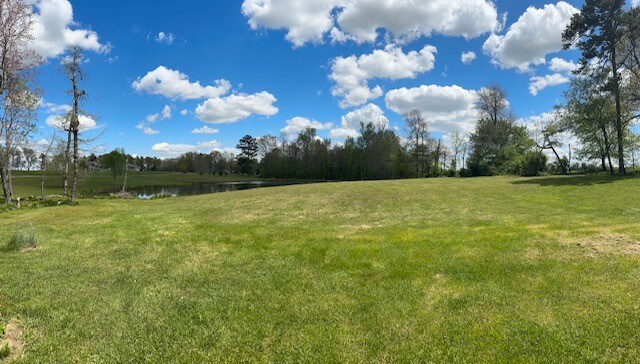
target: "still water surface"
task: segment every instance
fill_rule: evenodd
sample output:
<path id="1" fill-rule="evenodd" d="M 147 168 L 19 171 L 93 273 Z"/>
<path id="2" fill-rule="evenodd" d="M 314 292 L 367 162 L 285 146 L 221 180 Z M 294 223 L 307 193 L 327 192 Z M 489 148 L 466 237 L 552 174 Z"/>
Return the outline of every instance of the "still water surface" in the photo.
<path id="1" fill-rule="evenodd" d="M 149 199 L 160 196 L 186 196 L 207 194 L 259 188 L 282 186 L 296 184 L 298 182 L 276 181 L 243 181 L 239 182 L 204 183 L 191 184 L 193 185 L 173 186 L 143 187 L 130 189 L 129 192 L 141 199 Z"/>

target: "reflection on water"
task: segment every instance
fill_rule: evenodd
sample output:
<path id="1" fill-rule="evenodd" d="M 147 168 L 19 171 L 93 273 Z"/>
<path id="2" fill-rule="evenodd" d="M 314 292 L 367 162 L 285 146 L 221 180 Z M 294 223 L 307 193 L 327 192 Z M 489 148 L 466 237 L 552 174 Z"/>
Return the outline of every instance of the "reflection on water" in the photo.
<path id="1" fill-rule="evenodd" d="M 131 189 L 129 192 L 141 199 L 150 199 L 161 196 L 171 196 L 175 197 L 216 193 L 251 189 L 256 188 L 280 186 L 295 184 L 294 182 L 278 181 L 244 181 L 240 182 L 206 183 L 200 183 L 189 185 L 177 186 L 144 187 Z"/>

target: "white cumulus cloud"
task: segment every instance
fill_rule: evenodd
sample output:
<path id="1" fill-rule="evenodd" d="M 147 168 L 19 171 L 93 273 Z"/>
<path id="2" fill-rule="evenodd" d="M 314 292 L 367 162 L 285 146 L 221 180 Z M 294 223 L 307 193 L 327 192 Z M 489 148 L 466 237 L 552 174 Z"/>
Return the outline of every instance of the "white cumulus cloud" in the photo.
<path id="1" fill-rule="evenodd" d="M 451 86 L 423 85 L 412 89 L 403 88 L 389 91 L 385 98 L 387 108 L 401 115 L 416 109 L 420 110 L 422 114 L 430 123 L 430 127 L 433 131 L 437 131 L 445 133 L 457 130 L 468 132 L 473 130 L 477 120 L 477 113 L 475 109 L 475 104 L 477 100 L 477 92 L 473 90 L 468 90 L 456 85 Z"/>
<path id="2" fill-rule="evenodd" d="M 572 61 L 569 61 L 558 57 L 554 57 L 556 58 L 551 59 L 549 66 L 550 70 L 557 73 L 570 73 L 578 69 L 578 65 Z"/>
<path id="3" fill-rule="evenodd" d="M 160 65 L 154 70 L 139 78 L 132 84 L 133 89 L 141 93 L 143 92 L 154 95 L 160 95 L 172 100 L 180 100 L 207 99 L 197 106 L 195 114 L 199 120 L 210 123 L 231 123 L 248 117 L 252 115 L 271 116 L 277 114 L 279 110 L 273 105 L 277 100 L 273 95 L 265 91 L 254 94 L 233 94 L 225 96 L 231 89 L 231 83 L 225 80 L 215 80 L 215 86 L 204 86 L 198 81 L 192 82 L 187 75 Z M 168 105 L 163 111 L 162 115 L 171 115 L 172 110 Z M 182 110 L 181 115 L 187 115 L 188 110 Z"/>
<path id="4" fill-rule="evenodd" d="M 198 105 L 195 111 L 196 117 L 203 122 L 212 123 L 232 123 L 250 117 L 251 115 L 270 116 L 277 114 L 279 110 L 274 104 L 277 100 L 273 95 L 265 91 L 255 94 L 236 94 L 221 98 L 211 98 Z"/>
<path id="5" fill-rule="evenodd" d="M 192 130 L 192 134 L 215 134 L 219 133 L 219 130 L 217 129 L 211 128 L 208 126 L 204 126 L 204 127 Z"/>
<path id="6" fill-rule="evenodd" d="M 176 70 L 170 69 L 164 66 L 159 66 L 154 70 L 149 72 L 144 76 L 139 78 L 133 82 L 132 87 L 138 92 L 143 93 L 143 92 L 154 95 L 160 95 L 172 100 L 187 100 L 207 98 L 216 98 L 228 93 L 231 89 L 231 84 L 225 80 L 219 80 L 215 81 L 215 86 L 202 86 L 199 81 L 191 82 L 188 76 Z"/>
<path id="7" fill-rule="evenodd" d="M 493 58 L 493 62 L 503 68 L 516 68 L 521 71 L 528 71 L 531 65 L 538 65 L 546 63 L 546 55 L 562 50 L 562 33 L 570 22 L 572 16 L 580 11 L 565 1 L 560 1 L 556 5 L 550 4 L 546 5 L 542 8 L 529 7 L 516 23 L 511 25 L 504 35 L 492 34 L 483 45 L 484 52 Z"/>
<path id="8" fill-rule="evenodd" d="M 332 90 L 333 95 L 341 98 L 340 106 L 344 108 L 354 106 L 359 106 L 371 100 L 381 97 L 383 93 L 382 88 L 378 85 L 372 88 L 368 85 L 371 79 L 388 79 L 393 80 L 413 78 L 422 73 L 428 72 L 434 68 L 436 48 L 428 45 L 421 50 L 404 53 L 401 48 L 394 45 L 389 45 L 384 49 L 376 50 L 371 53 L 359 56 L 337 57 L 332 62 L 332 71 L 329 78 L 336 83 Z"/>
<path id="9" fill-rule="evenodd" d="M 172 117 L 172 110 L 170 106 L 166 104 L 161 113 L 162 120 L 163 119 L 168 119 Z"/>
<path id="10" fill-rule="evenodd" d="M 535 96 L 541 91 L 548 87 L 560 85 L 569 82 L 569 79 L 563 75 L 558 73 L 542 76 L 532 76 L 530 80 L 529 89 L 530 93 Z"/>
<path id="11" fill-rule="evenodd" d="M 144 122 L 140 122 L 140 123 L 136 125 L 136 129 L 141 130 L 144 134 L 151 135 L 155 135 L 160 133 L 161 132 L 157 130 L 152 128 L 150 125 Z"/>
<path id="12" fill-rule="evenodd" d="M 462 53 L 461 58 L 462 63 L 466 65 L 468 65 L 472 63 L 477 57 L 476 53 L 472 51 L 468 51 L 470 52 L 466 52 Z"/>
<path id="13" fill-rule="evenodd" d="M 310 42 L 321 44 L 328 33 L 334 41 L 352 40 L 359 43 L 374 42 L 380 37 L 380 30 L 385 30 L 397 41 L 406 41 L 436 33 L 451 36 L 462 36 L 466 38 L 473 38 L 485 33 L 497 31 L 501 28 L 496 8 L 491 0 L 438 0 L 422 1 L 388 0 L 244 0 L 241 11 L 249 20 L 249 24 L 253 30 L 262 28 L 286 31 L 286 39 L 298 47 Z"/>
<path id="14" fill-rule="evenodd" d="M 309 119 L 302 117 L 294 117 L 286 122 L 287 124 L 281 131 L 283 136 L 288 139 L 292 139 L 296 138 L 299 133 L 309 128 L 313 128 L 317 130 L 327 130 L 334 126 L 330 123 L 322 123 L 318 121 Z"/>
<path id="15" fill-rule="evenodd" d="M 208 142 L 203 142 L 196 144 L 173 144 L 165 142 L 159 143 L 151 147 L 151 150 L 155 152 L 159 157 L 164 158 L 173 158 L 189 152 L 209 153 L 215 150 L 219 150 L 221 144 L 217 140 L 213 140 Z"/>
<path id="16" fill-rule="evenodd" d="M 34 37 L 34 41 L 33 46 L 35 51 L 44 58 L 50 58 L 58 56 L 64 53 L 67 47 L 74 45 L 86 50 L 93 51 L 99 53 L 108 53 L 110 49 L 109 45 L 100 43 L 98 34 L 94 31 L 87 29 L 81 29 L 74 19 L 73 8 L 71 4 L 68 0 L 31 0 L 30 2 L 34 4 L 34 9 L 35 21 L 32 28 L 32 33 Z"/>

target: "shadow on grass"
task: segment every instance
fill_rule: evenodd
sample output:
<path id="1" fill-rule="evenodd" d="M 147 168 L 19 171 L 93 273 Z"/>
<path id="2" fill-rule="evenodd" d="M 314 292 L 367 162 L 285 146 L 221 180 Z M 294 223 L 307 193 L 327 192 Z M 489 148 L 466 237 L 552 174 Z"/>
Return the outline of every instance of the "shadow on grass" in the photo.
<path id="1" fill-rule="evenodd" d="M 542 177 L 536 177 L 524 179 L 512 182 L 514 185 L 528 185 L 551 186 L 590 186 L 614 183 L 626 179 L 635 178 L 632 176 L 623 177 L 606 175 L 577 175 L 575 176 L 564 176 Z"/>

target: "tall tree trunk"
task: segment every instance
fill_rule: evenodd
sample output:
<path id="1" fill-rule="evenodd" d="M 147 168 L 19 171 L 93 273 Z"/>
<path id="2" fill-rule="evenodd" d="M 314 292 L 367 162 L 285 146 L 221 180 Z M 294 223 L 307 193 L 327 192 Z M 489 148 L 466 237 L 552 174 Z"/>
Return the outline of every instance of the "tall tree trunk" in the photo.
<path id="1" fill-rule="evenodd" d="M 2 181 L 6 204 L 11 204 L 13 197 L 12 185 L 11 162 L 11 141 L 10 132 L 7 127 L 5 131 L 5 142 L 3 159 L 2 164 L 3 164 L 2 173 L 3 171 Z"/>
<path id="2" fill-rule="evenodd" d="M 604 149 L 601 145 L 599 145 L 601 162 L 601 168 L 603 172 L 605 172 L 607 171 L 606 158 L 606 153 Z"/>
<path id="3" fill-rule="evenodd" d="M 70 152 L 72 136 L 71 130 L 69 128 L 68 132 L 68 136 L 67 141 L 64 158 L 63 175 L 63 194 L 68 197 L 68 180 L 69 170 L 70 156 Z"/>
<path id="4" fill-rule="evenodd" d="M 463 151 L 462 164 L 462 168 L 465 169 L 466 169 L 466 160 L 467 148 L 466 145 Z"/>
<path id="5" fill-rule="evenodd" d="M 79 174 L 79 164 L 78 147 L 79 141 L 77 128 L 73 132 L 73 164 L 74 168 L 73 175 L 72 191 L 71 200 L 71 205 L 75 205 L 77 197 L 77 193 Z"/>
<path id="6" fill-rule="evenodd" d="M 6 169 L 5 165 L 7 165 L 2 161 L 0 161 L 0 176 L 5 200 L 5 204 L 10 204 L 12 200 L 12 198 L 10 190 L 8 187 L 8 177 L 6 173 Z"/>
<path id="7" fill-rule="evenodd" d="M 44 191 L 46 176 L 46 154 L 44 154 L 42 155 L 41 166 L 42 171 L 41 184 L 41 200 L 44 200 Z"/>
<path id="8" fill-rule="evenodd" d="M 437 148 L 435 152 L 435 160 L 433 166 L 434 167 L 433 172 L 433 176 L 436 177 L 438 173 L 438 168 L 440 161 L 441 139 L 440 141 L 439 139 Z"/>
<path id="9" fill-rule="evenodd" d="M 549 144 L 550 148 L 556 157 L 559 164 L 562 170 L 564 175 L 568 174 L 567 173 L 567 168 L 565 164 L 560 157 L 556 150 L 551 143 Z"/>
<path id="10" fill-rule="evenodd" d="M 611 145 L 609 139 L 608 133 L 605 126 L 602 126 L 602 130 L 604 139 L 605 146 L 605 150 L 609 165 L 610 174 L 615 174 L 614 170 L 611 157 Z"/>
<path id="11" fill-rule="evenodd" d="M 129 157 L 127 156 L 125 164 L 124 183 L 123 181 L 122 193 L 125 193 L 126 191 L 127 182 L 128 174 L 128 169 Z"/>
<path id="12" fill-rule="evenodd" d="M 614 42 L 614 46 L 612 52 L 612 63 L 614 90 L 616 109 L 616 127 L 618 143 L 618 151 L 619 165 L 618 174 L 623 175 L 626 173 L 624 157 L 624 132 L 622 118 L 620 83 L 618 71 L 617 54 Z"/>

